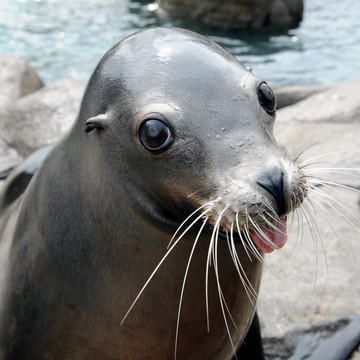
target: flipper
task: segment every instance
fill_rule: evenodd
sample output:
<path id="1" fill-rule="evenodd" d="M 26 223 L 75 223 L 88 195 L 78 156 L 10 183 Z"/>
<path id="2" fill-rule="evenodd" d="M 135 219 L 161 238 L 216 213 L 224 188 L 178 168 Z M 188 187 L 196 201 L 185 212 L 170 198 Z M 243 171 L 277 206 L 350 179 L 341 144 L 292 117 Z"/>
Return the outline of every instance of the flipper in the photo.
<path id="1" fill-rule="evenodd" d="M 236 358 L 234 355 L 233 360 L 237 359 L 238 360 L 265 360 L 262 342 L 260 327 L 259 320 L 256 312 L 246 336 L 243 342 L 240 346 L 236 352 Z"/>
<path id="2" fill-rule="evenodd" d="M 1 171 L 0 172 L 0 179 L 7 179 L 5 186 L 0 197 L 0 211 L 7 207 L 12 203 L 20 196 L 24 193 L 30 181 L 36 172 L 42 164 L 47 156 L 54 147 L 56 145 L 48 145 L 37 150 L 33 153 L 22 163 L 19 166 Z"/>

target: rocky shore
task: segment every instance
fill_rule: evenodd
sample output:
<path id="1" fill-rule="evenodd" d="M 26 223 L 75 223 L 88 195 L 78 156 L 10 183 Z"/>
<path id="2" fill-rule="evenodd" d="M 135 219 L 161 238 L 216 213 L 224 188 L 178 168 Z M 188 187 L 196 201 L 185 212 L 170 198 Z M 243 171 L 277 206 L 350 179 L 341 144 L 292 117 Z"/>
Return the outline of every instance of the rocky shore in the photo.
<path id="1" fill-rule="evenodd" d="M 262 30 L 285 30 L 298 26 L 303 17 L 304 5 L 304 0 L 276 0 L 272 1 L 264 0 L 254 0 L 250 1 L 244 0 L 225 0 L 220 3 L 216 0 L 195 1 L 191 0 L 158 0 L 157 2 L 160 7 L 168 16 L 190 20 L 218 28 L 233 29 L 249 29 L 257 31 Z"/>
<path id="2" fill-rule="evenodd" d="M 358 259 L 360 251 L 360 210 L 360 192 L 348 191 L 346 185 L 360 190 L 360 173 L 343 170 L 347 174 L 339 174 L 335 169 L 327 173 L 321 171 L 315 175 L 332 182 L 339 182 L 344 185 L 332 187 L 328 182 L 318 188 L 324 195 L 314 195 L 307 204 L 306 215 L 294 216 L 289 236 L 289 242 L 285 249 L 267 256 L 264 276 L 259 299 L 259 308 L 268 359 L 286 359 L 300 351 L 297 345 L 307 341 L 312 330 L 315 334 L 321 328 L 330 338 L 337 319 L 353 314 L 360 314 L 360 283 L 358 279 L 360 272 L 360 263 Z M 287 147 L 294 157 L 302 151 L 301 159 L 313 159 L 313 168 L 360 168 L 360 80 L 328 86 L 292 86 L 275 88 L 279 106 L 275 130 L 278 140 Z M 45 86 L 32 67 L 24 60 L 8 55 L 0 55 L 0 171 L 14 166 L 36 149 L 59 140 L 71 126 L 75 118 L 85 86 L 85 82 L 67 79 Z M 353 359 L 360 359 L 358 354 Z"/>

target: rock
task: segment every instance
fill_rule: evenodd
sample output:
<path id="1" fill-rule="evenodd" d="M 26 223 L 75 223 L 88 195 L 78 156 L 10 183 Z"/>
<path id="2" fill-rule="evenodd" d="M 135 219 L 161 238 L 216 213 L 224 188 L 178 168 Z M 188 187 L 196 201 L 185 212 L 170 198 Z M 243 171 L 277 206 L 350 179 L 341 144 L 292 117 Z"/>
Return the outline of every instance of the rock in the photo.
<path id="1" fill-rule="evenodd" d="M 18 152 L 14 149 L 3 139 L 1 135 L 0 136 L 0 170 L 3 170 L 11 167 L 17 164 L 23 158 L 17 153 Z"/>
<path id="2" fill-rule="evenodd" d="M 14 149 L 23 157 L 28 155 L 33 151 L 42 146 L 55 142 L 70 128 L 74 121 L 78 111 L 85 85 L 84 81 L 70 80 L 61 80 L 39 90 L 16 101 L 13 105 L 8 107 L 0 116 L 0 122 L 4 130 L 3 137 L 8 145 Z"/>
<path id="3" fill-rule="evenodd" d="M 356 345 L 359 341 L 360 329 L 359 331 L 360 321 L 360 317 L 352 315 L 335 321 L 327 322 L 322 322 L 310 327 L 297 329 L 288 333 L 283 337 L 279 338 L 275 337 L 265 338 L 263 342 L 264 346 L 265 358 L 268 360 L 286 360 L 290 359 L 297 360 L 301 359 L 306 360 L 314 360 L 325 359 L 329 360 L 340 359 L 344 355 L 350 356 L 353 352 L 351 359 L 356 359 Z"/>
<path id="4" fill-rule="evenodd" d="M 4 54 L 0 54 L 0 106 L 5 105 L 21 97 L 29 94 L 41 88 L 43 84 L 37 74 L 28 62 L 21 58 L 12 55 Z"/>
<path id="5" fill-rule="evenodd" d="M 349 360 L 360 360 L 360 346 L 352 355 Z"/>
<path id="6" fill-rule="evenodd" d="M 327 90 L 329 88 L 328 86 L 314 85 L 308 85 L 310 86 L 302 85 L 292 85 L 286 86 L 273 87 L 276 96 L 277 102 L 277 109 L 281 109 L 281 108 L 292 105 L 312 95 L 321 91 Z"/>
<path id="7" fill-rule="evenodd" d="M 289 235 L 289 243 L 283 250 L 267 256 L 263 282 L 260 293 L 259 308 L 265 335 L 280 336 L 295 326 L 312 324 L 317 321 L 340 317 L 351 312 L 360 313 L 360 283 L 357 278 L 360 273 L 360 263 L 357 258 L 360 251 L 360 219 L 359 215 L 360 193 L 324 183 L 311 192 L 304 208 L 311 224 L 315 218 L 317 225 L 310 230 L 302 211 L 298 211 L 299 217 L 293 216 L 294 223 Z M 334 86 L 286 108 L 279 110 L 275 130 L 280 143 L 285 144 L 293 156 L 306 149 L 301 157 L 303 160 L 312 158 L 313 165 L 304 168 L 305 173 L 318 176 L 333 182 L 337 182 L 360 189 L 360 171 L 349 171 L 341 175 L 334 172 L 325 173 L 314 169 L 323 167 L 360 168 L 360 82 L 353 82 Z M 303 232 L 302 219 L 305 224 Z M 303 240 L 297 241 L 297 236 Z M 321 240 L 316 233 L 320 233 Z"/>
<path id="8" fill-rule="evenodd" d="M 0 135 L 0 170 L 6 169 L 15 165 L 23 159 L 14 148 L 13 149 L 6 138 L 5 133 L 6 132 L 4 118 L 1 118 L 1 114 L 6 113 L 7 106 L 11 106 L 18 99 L 34 92 L 42 87 L 43 83 L 37 74 L 28 62 L 24 59 L 12 55 L 4 54 L 0 54 L 0 125 L 3 129 Z"/>
<path id="9" fill-rule="evenodd" d="M 187 0 L 158 0 L 159 7 L 164 10 L 167 14 L 173 17 L 189 19 L 212 26 L 229 29 L 267 29 L 284 30 L 298 26 L 302 19 L 304 6 L 303 0 L 276 0 L 272 1 L 264 0 L 255 0 L 251 1 L 245 0 L 227 0 L 220 2 L 217 0 L 203 0 L 199 1 Z"/>
<path id="10" fill-rule="evenodd" d="M 22 158 L 15 149 L 12 148 L 2 137 L 2 135 L 0 135 L 0 172 L 9 168 L 13 167 L 19 163 L 20 161 L 21 163 Z"/>
<path id="11" fill-rule="evenodd" d="M 324 122 L 337 122 L 341 124 L 348 122 L 359 122 L 360 116 L 360 106 L 359 97 L 360 81 L 354 81 L 333 86 L 310 97 L 310 99 L 301 101 L 294 106 L 291 106 L 282 112 L 278 112 L 278 123 L 281 123 L 285 120 L 303 123 L 305 122 L 309 122 L 313 124 Z"/>

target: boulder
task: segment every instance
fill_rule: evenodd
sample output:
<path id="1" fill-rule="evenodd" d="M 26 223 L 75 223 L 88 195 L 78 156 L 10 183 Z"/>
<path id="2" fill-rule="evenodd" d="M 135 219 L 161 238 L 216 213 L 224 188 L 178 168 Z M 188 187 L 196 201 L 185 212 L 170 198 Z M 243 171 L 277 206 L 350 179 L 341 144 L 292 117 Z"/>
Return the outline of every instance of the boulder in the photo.
<path id="1" fill-rule="evenodd" d="M 310 123 L 314 125 L 324 122 L 326 123 L 335 122 L 342 124 L 349 122 L 360 122 L 360 94 L 358 93 L 360 88 L 360 81 L 353 81 L 332 86 L 320 91 L 315 91 L 316 93 L 307 101 L 306 99 L 297 103 L 296 106 L 289 106 L 285 111 L 279 111 L 277 118 L 278 124 L 282 124 L 285 121 L 290 121 L 296 123 Z"/>
<path id="2" fill-rule="evenodd" d="M 343 359 L 344 354 L 348 360 L 359 360 L 359 354 L 356 344 L 358 343 L 360 332 L 360 316 L 351 315 L 350 316 L 332 321 L 320 322 L 313 326 L 294 330 L 281 337 L 275 337 L 265 338 L 263 342 L 264 346 L 265 358 L 268 360 L 286 360 L 290 359 L 295 360 L 301 360 L 339 359 Z"/>
<path id="3" fill-rule="evenodd" d="M 296 215 L 289 219 L 290 227 L 288 245 L 283 249 L 267 256 L 263 280 L 260 292 L 259 311 L 263 326 L 263 331 L 266 336 L 279 336 L 300 325 L 309 325 L 321 320 L 333 319 L 352 313 L 360 313 L 360 283 L 357 278 L 360 273 L 360 263 L 357 258 L 360 251 L 360 192 L 360 171 L 340 170 L 331 170 L 327 172 L 320 169 L 332 167 L 360 169 L 360 82 L 356 81 L 333 86 L 293 105 L 279 110 L 275 130 L 280 143 L 285 144 L 293 158 L 302 151 L 300 162 L 305 161 L 305 174 L 319 177 L 327 181 L 343 184 L 337 187 L 327 183 L 318 184 L 314 190 L 310 191 L 303 210 L 298 210 Z M 356 191 L 347 190 L 346 186 L 354 187 Z"/>
<path id="4" fill-rule="evenodd" d="M 3 170 L 10 168 L 14 166 L 19 163 L 22 159 L 22 158 L 15 149 L 10 146 L 2 137 L 2 135 L 0 135 L 0 172 Z"/>
<path id="5" fill-rule="evenodd" d="M 21 97 L 29 94 L 41 88 L 43 84 L 41 80 L 30 64 L 24 59 L 12 55 L 4 54 L 0 54 L 0 107 L 12 102 Z"/>
<path id="6" fill-rule="evenodd" d="M 360 347 L 359 347 L 356 352 L 353 353 L 349 360 L 360 360 Z"/>
<path id="7" fill-rule="evenodd" d="M 38 148 L 58 140 L 72 125 L 76 117 L 85 86 L 84 81 L 72 80 L 60 80 L 16 101 L 12 106 L 8 106 L 0 115 L 0 123 L 4 131 L 2 137 L 6 141 L 7 145 L 16 150 L 21 156 L 25 157 Z"/>
<path id="8" fill-rule="evenodd" d="M 280 109 L 284 107 L 292 105 L 304 99 L 321 91 L 327 90 L 330 87 L 319 85 L 291 85 L 287 86 L 277 86 L 273 87 L 276 96 L 277 104 L 277 109 Z"/>
<path id="9" fill-rule="evenodd" d="M 217 0 L 203 0 L 199 1 L 189 0 L 158 0 L 159 7 L 167 14 L 172 17 L 182 18 L 193 21 L 220 28 L 233 29 L 245 29 L 260 30 L 264 29 L 285 30 L 298 26 L 302 19 L 304 7 L 303 0 L 254 0 L 250 1 L 246 0 L 227 0 L 220 2 Z"/>

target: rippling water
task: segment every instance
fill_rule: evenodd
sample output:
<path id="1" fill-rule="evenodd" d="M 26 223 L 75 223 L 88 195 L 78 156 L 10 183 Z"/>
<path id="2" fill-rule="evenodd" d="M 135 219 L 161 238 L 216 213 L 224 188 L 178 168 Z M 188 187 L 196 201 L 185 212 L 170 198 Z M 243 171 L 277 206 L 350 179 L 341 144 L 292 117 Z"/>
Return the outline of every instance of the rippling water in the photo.
<path id="1" fill-rule="evenodd" d="M 162 21 L 156 15 L 156 5 L 146 1 L 112 0 L 0 0 L 0 52 L 4 52 L 22 55 L 28 58 L 46 82 L 66 77 L 87 79 L 96 64 L 107 49 L 126 35 L 141 28 L 162 24 L 173 25 Z M 290 31 L 287 35 L 258 37 L 241 34 L 208 34 L 205 29 L 199 31 L 210 36 L 225 47 L 247 65 L 253 68 L 255 73 L 270 81 L 283 84 L 306 83 L 330 83 L 360 78 L 360 0 L 305 0 L 305 16 L 300 28 Z"/>

